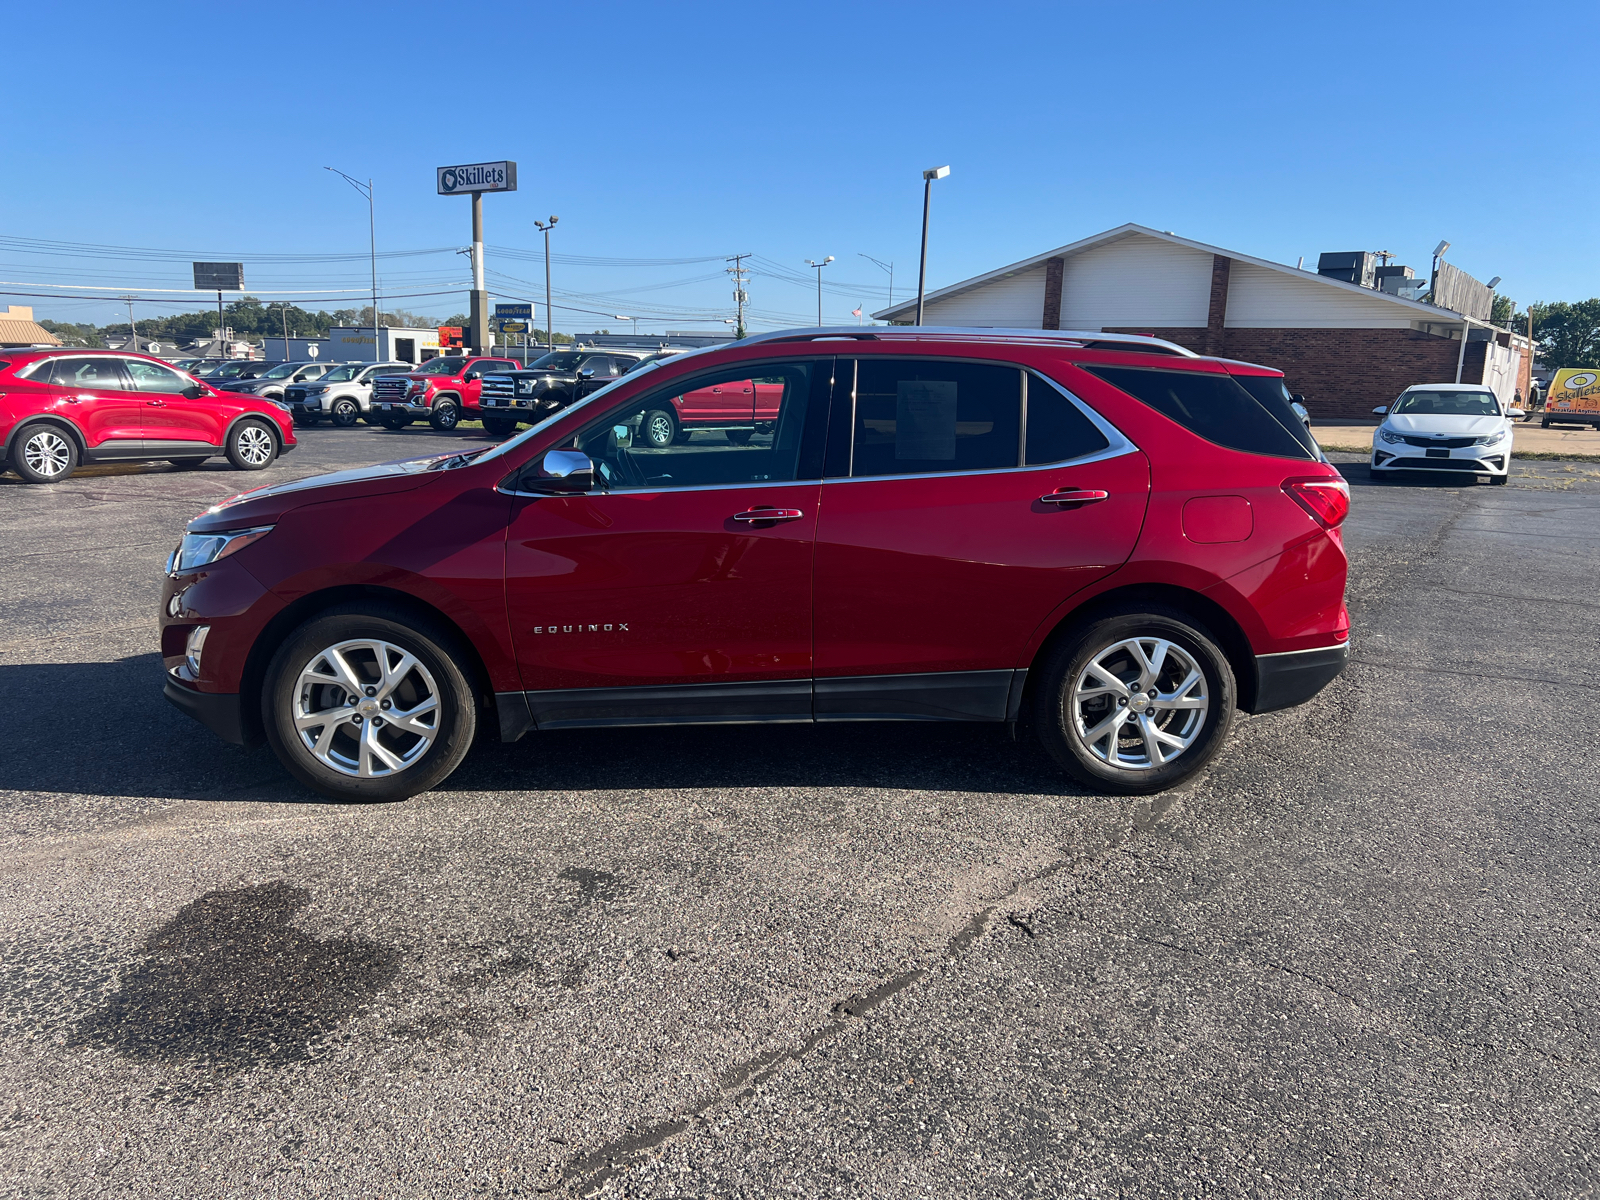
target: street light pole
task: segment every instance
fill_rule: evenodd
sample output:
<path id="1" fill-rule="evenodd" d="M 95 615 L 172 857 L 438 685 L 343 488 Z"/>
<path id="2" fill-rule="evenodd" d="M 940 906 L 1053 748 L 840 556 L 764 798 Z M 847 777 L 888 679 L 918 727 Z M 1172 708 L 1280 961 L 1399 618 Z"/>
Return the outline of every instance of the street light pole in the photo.
<path id="1" fill-rule="evenodd" d="M 889 307 L 893 308 L 893 262 L 885 263 L 869 255 L 859 252 L 859 256 L 864 257 L 887 272 L 889 279 Z"/>
<path id="2" fill-rule="evenodd" d="M 931 195 L 931 184 L 934 180 L 948 177 L 951 168 L 947 165 L 927 170 L 922 173 L 925 184 L 925 189 L 918 291 L 915 324 L 920 327 L 923 322 L 927 252 Z"/>
<path id="3" fill-rule="evenodd" d="M 806 260 L 808 266 L 814 268 L 817 272 L 817 309 L 818 313 L 817 324 L 820 328 L 823 324 L 822 291 L 821 274 L 822 268 L 834 261 L 834 256 L 829 255 L 819 262 L 812 260 Z"/>
<path id="4" fill-rule="evenodd" d="M 551 215 L 548 223 L 535 220 L 535 225 L 543 232 L 545 251 L 547 344 L 550 351 L 555 350 L 551 283 L 550 232 L 559 219 L 556 215 Z"/>
<path id="5" fill-rule="evenodd" d="M 373 182 L 370 178 L 364 185 L 344 172 L 330 166 L 325 168 L 342 177 L 369 201 L 369 228 L 372 290 L 372 323 L 374 335 L 374 362 L 384 361 L 379 348 L 379 308 L 375 248 L 375 203 Z M 284 357 L 288 358 L 287 338 Z"/>

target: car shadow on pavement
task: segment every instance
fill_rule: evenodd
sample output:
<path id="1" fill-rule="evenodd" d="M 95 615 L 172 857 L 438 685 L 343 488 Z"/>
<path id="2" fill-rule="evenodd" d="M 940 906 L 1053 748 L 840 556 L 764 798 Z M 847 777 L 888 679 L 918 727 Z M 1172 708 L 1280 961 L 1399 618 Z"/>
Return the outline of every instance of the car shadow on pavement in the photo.
<path id="1" fill-rule="evenodd" d="M 437 791 L 445 793 L 734 788 L 843 787 L 1061 795 L 1084 795 L 1032 740 L 1011 741 L 1004 726 L 936 723 L 856 723 L 836 725 L 748 725 L 580 730 L 529 734 L 515 744 L 502 744 L 485 730 L 463 765 Z M 0 791 L 161 799 L 319 803 L 325 801 L 289 777 L 266 747 L 250 752 L 226 744 L 163 699 L 161 656 L 151 653 L 110 662 L 0 665 Z"/>

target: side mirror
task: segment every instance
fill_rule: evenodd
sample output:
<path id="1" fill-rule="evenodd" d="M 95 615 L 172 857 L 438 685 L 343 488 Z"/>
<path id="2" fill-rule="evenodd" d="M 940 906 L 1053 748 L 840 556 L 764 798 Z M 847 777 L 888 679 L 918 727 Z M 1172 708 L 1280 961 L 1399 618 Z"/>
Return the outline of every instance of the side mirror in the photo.
<path id="1" fill-rule="evenodd" d="M 630 426 L 623 424 L 613 426 L 612 433 L 615 446 L 619 448 L 627 448 L 631 446 L 632 440 L 632 430 Z"/>
<path id="2" fill-rule="evenodd" d="M 582 452 L 569 449 L 555 449 L 546 453 L 533 472 L 523 478 L 526 490 L 556 494 L 582 494 L 592 489 L 594 469 L 591 459 Z"/>
<path id="3" fill-rule="evenodd" d="M 1507 416 L 1517 418 L 1525 416 L 1527 409 L 1513 406 L 1507 409 Z"/>
<path id="4" fill-rule="evenodd" d="M 463 378 L 468 381 L 479 380 L 482 376 L 482 372 L 474 369 L 466 372 Z"/>
<path id="5" fill-rule="evenodd" d="M 1299 393 L 1291 393 L 1291 401 L 1303 405 L 1307 402 L 1304 395 Z"/>
<path id="6" fill-rule="evenodd" d="M 1310 415 L 1308 409 L 1300 400 L 1297 399 L 1291 402 L 1291 407 L 1304 424 L 1309 427 L 1310 423 Z"/>
<path id="7" fill-rule="evenodd" d="M 1384 416 L 1388 414 L 1388 406 L 1378 406 L 1372 409 L 1372 412 L 1376 415 Z"/>
<path id="8" fill-rule="evenodd" d="M 207 389 L 202 385 L 198 383 L 194 383 L 182 389 L 180 394 L 189 399 L 196 399 L 204 397 L 207 393 Z"/>
<path id="9" fill-rule="evenodd" d="M 594 378 L 595 372 L 593 367 L 582 369 L 579 373 L 579 377 L 586 380 Z"/>

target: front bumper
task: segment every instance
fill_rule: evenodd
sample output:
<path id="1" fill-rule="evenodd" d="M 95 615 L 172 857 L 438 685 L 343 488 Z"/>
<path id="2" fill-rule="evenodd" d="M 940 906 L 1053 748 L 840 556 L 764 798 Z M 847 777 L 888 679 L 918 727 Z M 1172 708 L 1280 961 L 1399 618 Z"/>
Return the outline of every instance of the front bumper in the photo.
<path id="1" fill-rule="evenodd" d="M 405 401 L 386 401 L 377 401 L 371 405 L 371 411 L 381 416 L 393 414 L 414 417 L 426 417 L 432 412 L 429 405 L 425 403 L 416 403 Z"/>
<path id="2" fill-rule="evenodd" d="M 1471 446 L 1445 449 L 1442 453 L 1429 454 L 1426 448 L 1403 444 L 1375 443 L 1370 463 L 1374 471 L 1399 470 L 1440 470 L 1489 474 L 1504 474 L 1508 472 L 1511 447 L 1507 441 L 1493 446 Z"/>
<path id="3" fill-rule="evenodd" d="M 169 677 L 164 685 L 164 696 L 178 709 L 206 726 L 224 742 L 249 748 L 259 744 L 260 739 L 247 734 L 243 717 L 241 697 L 238 693 L 203 693 L 190 688 Z"/>
<path id="4" fill-rule="evenodd" d="M 1301 704 L 1310 699 L 1347 668 L 1349 660 L 1349 645 L 1347 641 L 1339 645 L 1286 653 L 1256 656 L 1256 696 L 1251 711 L 1255 713 L 1271 712 Z"/>

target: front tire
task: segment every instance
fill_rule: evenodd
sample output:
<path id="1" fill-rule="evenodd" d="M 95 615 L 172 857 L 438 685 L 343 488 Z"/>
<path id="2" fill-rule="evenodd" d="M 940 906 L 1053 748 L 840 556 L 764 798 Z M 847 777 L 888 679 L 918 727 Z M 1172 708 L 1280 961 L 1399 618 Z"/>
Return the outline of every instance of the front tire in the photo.
<path id="1" fill-rule="evenodd" d="M 278 453 L 277 438 L 264 422 L 248 419 L 237 423 L 229 433 L 226 454 L 235 469 L 246 471 L 262 470 L 271 465 Z"/>
<path id="2" fill-rule="evenodd" d="M 377 422 L 384 428 L 390 431 L 399 431 L 405 428 L 412 422 L 410 416 L 387 413 L 377 417 Z"/>
<path id="3" fill-rule="evenodd" d="M 453 430 L 460 424 L 461 412 L 459 405 L 451 400 L 443 400 L 433 407 L 429 417 L 429 424 L 437 432 L 448 432 Z"/>
<path id="4" fill-rule="evenodd" d="M 1504 486 L 1508 483 L 1509 474 L 1503 475 L 1493 475 L 1489 476 L 1489 481 L 1491 485 Z"/>
<path id="5" fill-rule="evenodd" d="M 332 425 L 339 428 L 350 428 L 356 425 L 360 416 L 359 405 L 353 400 L 346 397 L 336 400 L 331 408 L 330 417 Z"/>
<path id="6" fill-rule="evenodd" d="M 503 418 L 484 417 L 480 420 L 483 428 L 491 437 L 504 438 L 514 433 L 517 427 L 517 421 Z"/>
<path id="7" fill-rule="evenodd" d="M 314 791 L 340 801 L 378 801 L 404 799 L 437 786 L 454 771 L 467 754 L 476 732 L 477 707 L 474 693 L 445 633 L 406 613 L 384 607 L 351 607 L 326 612 L 302 625 L 281 646 L 268 667 L 262 698 L 263 725 L 273 750 L 290 774 Z"/>
<path id="8" fill-rule="evenodd" d="M 652 448 L 664 449 L 672 445 L 679 435 L 679 424 L 675 414 L 667 409 L 654 409 L 645 413 L 640 428 L 645 443 Z"/>
<path id="9" fill-rule="evenodd" d="M 12 444 L 11 467 L 26 482 L 34 484 L 54 483 L 70 477 L 78 463 L 78 449 L 72 436 L 54 425 L 42 424 L 23 429 Z"/>
<path id="10" fill-rule="evenodd" d="M 1223 746 L 1236 709 L 1237 689 L 1232 669 L 1213 636 L 1194 618 L 1179 610 L 1151 605 L 1106 613 L 1062 641 L 1046 661 L 1036 698 L 1036 724 L 1046 749 L 1066 771 L 1083 784 L 1103 793 L 1142 795 L 1170 789 L 1200 771 Z"/>

